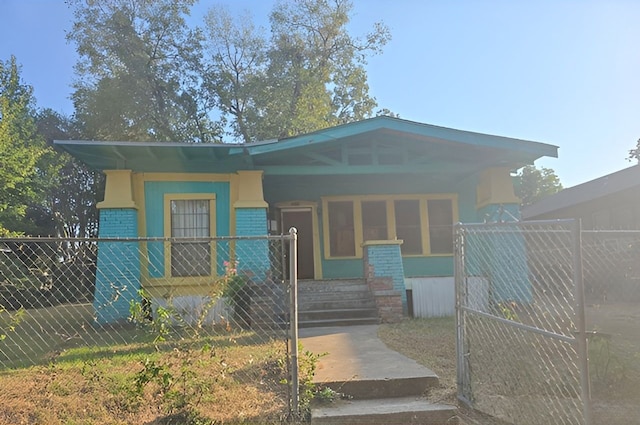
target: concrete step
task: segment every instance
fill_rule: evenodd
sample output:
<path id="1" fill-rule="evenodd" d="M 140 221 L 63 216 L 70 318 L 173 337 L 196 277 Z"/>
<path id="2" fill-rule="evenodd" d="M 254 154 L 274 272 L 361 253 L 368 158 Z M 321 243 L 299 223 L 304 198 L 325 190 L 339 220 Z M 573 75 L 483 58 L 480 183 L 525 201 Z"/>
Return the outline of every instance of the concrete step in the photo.
<path id="1" fill-rule="evenodd" d="M 382 379 L 363 379 L 335 380 L 322 383 L 318 386 L 330 388 L 335 391 L 346 395 L 351 398 L 356 400 L 406 397 L 421 397 L 428 389 L 439 387 L 439 378 L 435 375 L 429 375 L 424 374 L 410 377 L 386 377 Z"/>
<path id="2" fill-rule="evenodd" d="M 370 298 L 364 298 L 360 297 L 351 299 L 347 298 L 333 299 L 327 299 L 323 298 L 319 299 L 309 297 L 307 298 L 298 300 L 298 307 L 299 311 L 329 310 L 334 309 L 338 310 L 343 309 L 376 309 L 375 299 Z"/>
<path id="3" fill-rule="evenodd" d="M 308 293 L 312 292 L 316 293 L 323 292 L 338 292 L 361 291 L 368 291 L 368 287 L 363 280 L 329 280 L 325 281 L 304 281 L 298 283 L 298 293 Z"/>
<path id="4" fill-rule="evenodd" d="M 379 318 L 343 318 L 337 317 L 331 319 L 300 321 L 298 324 L 299 328 L 337 327 L 347 326 L 370 325 L 375 325 L 380 323 Z"/>
<path id="5" fill-rule="evenodd" d="M 396 398 L 340 401 L 312 408 L 311 425 L 339 424 L 343 425 L 358 424 L 417 424 L 440 425 L 450 425 L 459 423 L 456 407 L 447 405 L 431 404 L 422 398 L 410 397 Z"/>
<path id="6" fill-rule="evenodd" d="M 344 319 L 361 318 L 378 318 L 377 310 L 374 308 L 347 308 L 345 309 L 332 309 L 310 310 L 299 310 L 299 321 L 307 321 L 322 320 L 338 318 Z"/>

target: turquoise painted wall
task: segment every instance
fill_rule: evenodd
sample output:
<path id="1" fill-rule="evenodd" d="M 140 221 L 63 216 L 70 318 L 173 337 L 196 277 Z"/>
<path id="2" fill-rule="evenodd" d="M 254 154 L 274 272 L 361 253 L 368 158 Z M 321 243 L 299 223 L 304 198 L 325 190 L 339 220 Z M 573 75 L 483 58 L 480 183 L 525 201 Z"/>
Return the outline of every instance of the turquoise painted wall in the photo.
<path id="1" fill-rule="evenodd" d="M 269 241 L 266 239 L 249 239 L 236 241 L 236 258 L 238 262 L 237 266 L 239 271 L 249 274 L 253 278 L 255 282 L 260 282 L 264 281 L 271 264 L 269 253 Z M 267 234 L 267 217 L 265 208 L 236 208 L 236 236 L 263 236 Z"/>
<path id="2" fill-rule="evenodd" d="M 264 176 L 264 199 L 271 205 L 281 202 L 297 200 L 317 202 L 321 206 L 321 197 L 330 196 L 353 195 L 458 193 L 459 222 L 477 222 L 476 197 L 477 178 L 471 177 L 459 181 L 443 178 L 436 179 L 428 175 L 411 174 L 409 175 L 364 175 L 342 176 Z M 439 256 L 437 257 L 403 257 L 404 272 L 407 277 L 428 276 L 453 276 L 453 256 Z M 322 261 L 323 277 L 328 279 L 337 278 L 350 278 L 363 277 L 362 259 L 344 259 L 328 260 L 324 258 L 324 241 L 321 235 L 320 242 Z M 322 217 L 318 216 L 319 234 L 323 235 Z"/>
<path id="3" fill-rule="evenodd" d="M 491 223 L 501 222 L 492 227 L 493 231 L 470 235 L 474 240 L 468 241 L 471 247 L 468 257 L 472 260 L 468 267 L 468 272 L 485 276 L 489 279 L 490 289 L 490 300 L 497 303 L 515 301 L 521 303 L 531 303 L 533 295 L 529 274 L 529 269 L 527 260 L 526 243 L 519 227 L 510 223 L 520 219 L 520 210 L 518 204 L 506 204 L 504 205 L 488 205 L 478 211 L 478 217 Z"/>
<path id="4" fill-rule="evenodd" d="M 146 233 L 148 237 L 170 237 L 164 234 L 164 194 L 170 194 L 197 193 L 216 194 L 216 236 L 230 236 L 230 185 L 226 182 L 172 182 L 154 181 L 152 182 L 145 182 L 144 187 L 146 222 Z M 148 242 L 149 268 L 149 277 L 154 278 L 164 277 L 164 251 L 162 242 Z M 227 242 L 219 242 L 217 249 L 218 274 L 224 272 L 223 264 L 228 258 L 229 247 Z"/>
<path id="5" fill-rule="evenodd" d="M 96 321 L 99 325 L 123 323 L 128 320 L 131 300 L 138 301 L 140 297 L 138 292 L 141 287 L 140 255 L 139 242 L 135 241 L 100 241 L 98 246 L 97 266 L 94 299 L 93 303 Z M 138 211 L 134 209 L 101 209 L 99 223 L 99 238 L 138 238 Z"/>
<path id="6" fill-rule="evenodd" d="M 401 256 L 400 245 L 394 244 L 388 245 L 374 245 L 363 247 L 367 251 L 363 254 L 367 263 L 373 267 L 373 273 L 375 277 L 391 277 L 393 284 L 393 288 L 399 292 L 401 296 L 404 312 L 407 313 L 407 301 L 405 281 L 405 272 L 403 268 L 403 263 L 399 260 Z"/>

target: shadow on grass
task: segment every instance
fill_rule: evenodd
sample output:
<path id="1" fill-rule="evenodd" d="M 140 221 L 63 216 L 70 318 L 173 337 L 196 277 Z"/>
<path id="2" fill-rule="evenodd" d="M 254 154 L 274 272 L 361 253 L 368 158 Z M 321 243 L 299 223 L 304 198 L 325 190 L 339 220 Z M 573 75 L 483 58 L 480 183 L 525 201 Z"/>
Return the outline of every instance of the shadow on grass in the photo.
<path id="1" fill-rule="evenodd" d="M 26 310 L 23 318 L 6 336 L 0 343 L 0 369 L 18 369 L 53 362 L 64 362 L 87 361 L 116 356 L 132 356 L 158 351 L 170 350 L 177 346 L 183 347 L 189 344 L 196 346 L 207 345 L 217 347 L 258 345 L 273 340 L 287 341 L 287 333 L 281 330 L 241 330 L 240 328 L 228 329 L 221 327 L 212 327 L 200 330 L 196 337 L 193 329 L 176 328 L 165 342 L 153 343 L 154 337 L 145 329 L 129 324 L 113 327 L 95 326 L 92 306 L 88 304 L 68 304 L 58 306 Z M 0 314 L 0 323 L 7 319 Z"/>

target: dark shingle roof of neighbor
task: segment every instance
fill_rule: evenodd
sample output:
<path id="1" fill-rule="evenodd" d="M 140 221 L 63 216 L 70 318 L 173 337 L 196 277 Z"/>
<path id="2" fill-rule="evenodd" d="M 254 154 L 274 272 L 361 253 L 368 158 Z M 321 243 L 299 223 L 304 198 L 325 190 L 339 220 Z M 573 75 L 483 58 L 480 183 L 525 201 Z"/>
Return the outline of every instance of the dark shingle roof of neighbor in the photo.
<path id="1" fill-rule="evenodd" d="M 608 195 L 623 191 L 640 185 L 640 165 L 636 165 L 631 167 L 612 173 L 578 185 L 565 189 L 534 204 L 524 208 L 521 213 L 523 219 L 530 219 L 559 210 L 586 202 Z"/>

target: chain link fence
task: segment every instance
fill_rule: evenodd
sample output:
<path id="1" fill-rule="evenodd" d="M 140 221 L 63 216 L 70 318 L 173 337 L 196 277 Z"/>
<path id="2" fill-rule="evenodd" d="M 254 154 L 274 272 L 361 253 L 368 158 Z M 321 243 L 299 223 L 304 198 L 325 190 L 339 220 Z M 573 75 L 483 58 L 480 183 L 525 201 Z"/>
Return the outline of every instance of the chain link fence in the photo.
<path id="1" fill-rule="evenodd" d="M 589 340 L 589 364 L 593 405 L 593 423 L 605 423 L 613 425 L 640 424 L 640 418 L 640 347 L 640 265 L 640 232 L 631 230 L 625 231 L 582 231 L 582 244 L 583 269 L 586 303 L 586 317 Z"/>
<path id="2" fill-rule="evenodd" d="M 198 353 L 198 362 L 204 361 L 200 353 L 207 352 L 207 374 L 216 369 L 216 382 L 222 376 L 237 383 L 267 387 L 289 412 L 297 410 L 297 342 L 291 342 L 291 330 L 297 327 L 296 311 L 290 302 L 296 279 L 290 272 L 287 254 L 295 251 L 295 232 L 290 235 L 257 237 L 228 237 L 205 239 L 170 239 L 160 238 L 114 239 L 28 238 L 0 239 L 0 370 L 14 370 L 18 368 L 64 362 L 79 358 L 90 363 L 111 353 L 136 353 L 181 352 Z M 139 371 L 141 362 L 133 362 L 131 367 Z M 155 378 L 164 366 L 158 363 Z"/>
<path id="3" fill-rule="evenodd" d="M 555 221 L 462 225 L 456 226 L 456 275 L 458 386 L 459 398 L 474 408 L 507 422 L 515 424 L 590 424 L 590 401 L 586 340 L 579 226 L 574 221 Z"/>

